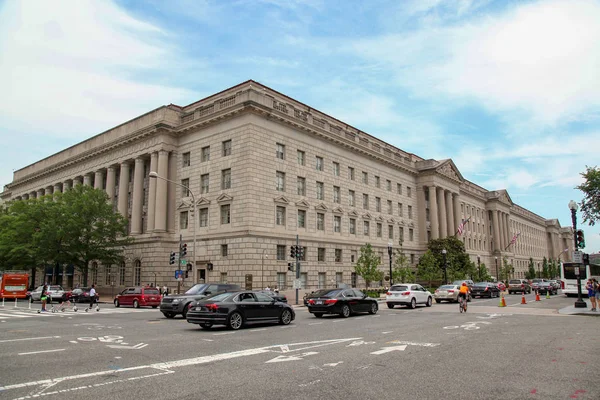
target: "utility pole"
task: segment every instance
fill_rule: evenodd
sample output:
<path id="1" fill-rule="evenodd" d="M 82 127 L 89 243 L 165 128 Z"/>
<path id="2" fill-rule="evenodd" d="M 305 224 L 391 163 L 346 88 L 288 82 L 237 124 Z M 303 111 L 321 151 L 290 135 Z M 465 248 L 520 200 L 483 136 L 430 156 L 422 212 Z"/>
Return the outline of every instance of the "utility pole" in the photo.
<path id="1" fill-rule="evenodd" d="M 178 257 L 178 270 L 181 271 L 182 253 L 181 255 L 182 243 L 182 234 L 180 234 L 179 248 Z M 183 276 L 180 276 L 182 277 L 178 279 L 177 294 L 180 294 L 181 282 L 183 280 Z"/>
<path id="2" fill-rule="evenodd" d="M 296 251 L 296 279 L 299 280 L 300 278 L 300 251 Z M 296 284 L 295 297 L 295 304 L 298 305 L 299 303 L 299 289 Z M 296 235 L 296 248 L 299 249 L 299 237 L 300 236 Z"/>

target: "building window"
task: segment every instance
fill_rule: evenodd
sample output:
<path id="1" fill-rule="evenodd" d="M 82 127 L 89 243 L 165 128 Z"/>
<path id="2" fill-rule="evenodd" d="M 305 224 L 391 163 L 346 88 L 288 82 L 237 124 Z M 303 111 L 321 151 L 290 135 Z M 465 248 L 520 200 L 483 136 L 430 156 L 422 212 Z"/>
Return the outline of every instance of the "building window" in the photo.
<path id="1" fill-rule="evenodd" d="M 284 245 L 277 245 L 277 260 L 286 260 L 286 246 Z"/>
<path id="2" fill-rule="evenodd" d="M 401 217 L 403 217 L 403 204 L 401 203 L 399 203 L 397 204 L 398 208 L 398 215 Z"/>
<path id="3" fill-rule="evenodd" d="M 325 220 L 324 213 L 317 213 L 317 230 L 324 231 L 324 222 Z"/>
<path id="4" fill-rule="evenodd" d="M 333 189 L 333 202 L 336 203 L 340 203 L 340 187 L 336 186 L 334 186 Z"/>
<path id="5" fill-rule="evenodd" d="M 276 209 L 276 225 L 283 226 L 285 226 L 286 208 L 282 206 L 277 206 Z"/>
<path id="6" fill-rule="evenodd" d="M 325 262 L 325 256 L 326 254 L 325 250 L 327 249 L 319 247 L 321 248 L 318 248 L 318 262 Z"/>
<path id="7" fill-rule="evenodd" d="M 366 185 L 368 185 L 368 173 L 363 171 L 362 174 L 362 183 Z"/>
<path id="8" fill-rule="evenodd" d="M 298 227 L 301 228 L 305 228 L 306 218 L 306 211 L 304 210 L 298 210 Z"/>
<path id="9" fill-rule="evenodd" d="M 190 196 L 189 191 L 189 179 L 182 179 L 181 181 L 182 197 L 188 197 Z"/>
<path id="10" fill-rule="evenodd" d="M 391 200 L 387 200 L 387 213 L 391 215 L 393 214 L 392 203 L 392 201 Z"/>
<path id="11" fill-rule="evenodd" d="M 339 176 L 340 174 L 340 164 L 337 162 L 333 162 L 333 175 L 335 176 Z"/>
<path id="12" fill-rule="evenodd" d="M 208 225 L 208 208 L 201 208 L 199 211 L 199 223 L 200 227 L 207 227 Z"/>
<path id="13" fill-rule="evenodd" d="M 387 191 L 391 191 L 392 185 L 391 180 L 386 180 L 386 187 Z"/>
<path id="14" fill-rule="evenodd" d="M 221 256 L 223 257 L 227 257 L 228 255 L 228 245 L 226 244 L 222 244 L 221 247 Z"/>
<path id="15" fill-rule="evenodd" d="M 348 179 L 354 181 L 355 179 L 355 171 L 353 167 L 348 167 Z"/>
<path id="16" fill-rule="evenodd" d="M 191 153 L 189 152 L 187 152 L 182 154 L 182 167 L 189 167 L 191 164 Z"/>
<path id="17" fill-rule="evenodd" d="M 319 272 L 318 275 L 318 288 L 320 289 L 324 289 L 326 286 L 326 273 L 324 272 Z"/>
<path id="18" fill-rule="evenodd" d="M 349 221 L 349 233 L 352 234 L 356 234 L 356 219 L 351 218 Z"/>
<path id="19" fill-rule="evenodd" d="M 409 241 L 413 241 L 414 239 L 414 232 L 412 228 L 409 228 Z"/>
<path id="20" fill-rule="evenodd" d="M 369 230 L 370 226 L 369 221 L 364 221 L 363 226 L 363 232 L 364 236 L 369 236 Z"/>
<path id="21" fill-rule="evenodd" d="M 316 156 L 316 170 L 321 171 L 323 171 L 323 158 L 318 156 Z"/>
<path id="22" fill-rule="evenodd" d="M 285 173 L 280 171 L 277 171 L 276 174 L 276 190 L 281 192 L 285 191 Z"/>
<path id="23" fill-rule="evenodd" d="M 381 198 L 377 197 L 375 198 L 376 202 L 376 210 L 377 212 L 381 212 Z"/>
<path id="24" fill-rule="evenodd" d="M 388 225 L 388 239 L 393 239 L 394 233 L 393 229 L 393 225 Z"/>
<path id="25" fill-rule="evenodd" d="M 125 285 L 125 281 L 126 265 L 124 261 L 120 263 L 119 268 L 119 284 L 120 286 L 124 286 Z"/>
<path id="26" fill-rule="evenodd" d="M 316 185 L 316 196 L 318 200 L 324 200 L 324 184 L 321 182 L 317 182 Z"/>
<path id="27" fill-rule="evenodd" d="M 225 272 L 221 272 L 220 275 L 220 283 L 227 284 L 228 282 L 227 277 L 227 273 Z"/>
<path id="28" fill-rule="evenodd" d="M 228 204 L 224 204 L 226 205 L 221 205 L 220 209 L 221 213 L 221 224 L 229 224 L 230 222 L 230 205 Z"/>
<path id="29" fill-rule="evenodd" d="M 368 210 L 369 208 L 369 198 L 368 194 L 363 194 L 363 209 Z"/>
<path id="30" fill-rule="evenodd" d="M 351 258 L 350 256 L 351 263 L 354 263 L 357 259 L 357 252 L 356 250 L 352 250 L 351 253 Z"/>
<path id="31" fill-rule="evenodd" d="M 335 262 L 342 262 L 342 249 L 335 249 Z M 340 274 L 342 273 L 336 273 L 336 274 L 336 278 L 338 274 L 342 275 Z M 340 282 L 336 282 L 337 284 L 342 283 Z"/>
<path id="32" fill-rule="evenodd" d="M 188 227 L 188 211 L 182 211 L 184 212 L 180 212 L 180 229 L 187 229 Z"/>
<path id="33" fill-rule="evenodd" d="M 231 155 L 232 147 L 232 140 L 222 141 L 222 154 L 223 156 L 227 156 Z"/>
<path id="34" fill-rule="evenodd" d="M 210 161 L 210 146 L 206 146 L 201 149 L 201 162 L 206 162 Z"/>
<path id="35" fill-rule="evenodd" d="M 408 218 L 411 219 L 413 218 L 412 207 L 410 204 L 407 209 L 408 213 Z"/>
<path id="36" fill-rule="evenodd" d="M 305 196 L 306 194 L 306 179 L 303 177 L 297 177 L 297 194 L 301 196 Z"/>
<path id="37" fill-rule="evenodd" d="M 426 222 L 430 222 L 430 212 L 429 208 L 427 208 L 425 209 L 426 217 Z"/>
<path id="38" fill-rule="evenodd" d="M 376 188 L 380 188 L 380 178 L 379 176 L 375 176 L 375 184 Z"/>
<path id="39" fill-rule="evenodd" d="M 135 262 L 134 271 L 134 281 L 133 285 L 136 286 L 140 286 L 141 284 L 141 262 L 140 260 L 136 260 Z"/>
<path id="40" fill-rule="evenodd" d="M 230 189 L 231 187 L 231 169 L 226 169 L 222 170 L 222 190 Z"/>
<path id="41" fill-rule="evenodd" d="M 305 164 L 305 152 L 300 150 L 298 150 L 297 153 L 297 160 L 298 164 L 304 166 Z"/>
<path id="42" fill-rule="evenodd" d="M 355 207 L 355 192 L 353 190 L 349 190 L 349 206 Z"/>
<path id="43" fill-rule="evenodd" d="M 278 272 L 277 275 L 277 285 L 278 289 L 284 290 L 286 289 L 286 285 L 287 275 L 285 272 Z"/>
<path id="44" fill-rule="evenodd" d="M 412 197 L 412 192 L 411 187 L 406 186 L 408 187 L 406 187 L 407 197 L 411 198 L 409 197 Z"/>
<path id="45" fill-rule="evenodd" d="M 301 284 L 301 288 L 304 289 L 308 288 L 307 287 L 308 275 L 306 272 L 302 272 L 300 275 Z"/>
<path id="46" fill-rule="evenodd" d="M 399 182 L 397 185 L 397 194 L 402 195 L 402 186 Z"/>
<path id="47" fill-rule="evenodd" d="M 414 254 L 410 254 L 410 262 L 413 266 L 415 263 L 415 256 Z"/>
<path id="48" fill-rule="evenodd" d="M 354 288 L 356 288 L 357 284 L 357 274 L 356 272 L 352 272 L 351 275 L 351 286 Z"/>
<path id="49" fill-rule="evenodd" d="M 382 225 L 381 223 L 377 223 L 376 227 L 377 231 L 377 237 L 380 238 L 382 237 Z"/>
<path id="50" fill-rule="evenodd" d="M 205 174 L 201 175 L 201 194 L 205 194 L 209 192 L 209 174 Z"/>
<path id="51" fill-rule="evenodd" d="M 334 232 L 339 233 L 341 232 L 341 216 L 334 216 Z"/>
<path id="52" fill-rule="evenodd" d="M 276 146 L 276 157 L 279 159 L 284 160 L 285 158 L 285 145 L 281 144 L 282 143 L 277 143 Z"/>
<path id="53" fill-rule="evenodd" d="M 401 227 L 399 229 L 399 244 L 402 244 L 404 236 L 404 229 L 405 228 Z"/>

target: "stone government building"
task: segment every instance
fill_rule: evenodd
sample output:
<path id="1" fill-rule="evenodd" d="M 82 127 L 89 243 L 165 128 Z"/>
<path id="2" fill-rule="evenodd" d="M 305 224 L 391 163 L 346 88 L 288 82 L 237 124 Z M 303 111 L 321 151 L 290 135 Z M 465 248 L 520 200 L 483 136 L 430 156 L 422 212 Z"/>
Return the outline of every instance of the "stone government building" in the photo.
<path id="1" fill-rule="evenodd" d="M 154 110 L 17 171 L 0 196 L 5 201 L 32 198 L 66 190 L 81 183 L 105 190 L 117 210 L 128 217 L 130 234 L 136 242 L 125 250 L 126 261 L 119 265 L 105 266 L 93 263 L 91 279 L 101 287 L 118 288 L 155 282 L 175 287 L 174 266 L 169 264 L 170 251 L 178 251 L 180 233 L 188 247 L 188 260 L 193 263 L 198 281 L 236 283 L 244 286 L 252 281 L 252 287 L 276 286 L 290 289 L 296 273 L 288 272 L 290 246 L 296 244 L 296 234 L 305 250 L 301 278 L 303 288 L 313 289 L 341 282 L 361 287 L 365 283 L 352 272 L 363 244 L 370 242 L 381 257 L 383 271 L 389 269 L 388 242 L 397 250 L 401 245 L 414 266 L 427 247 L 428 240 L 454 235 L 463 219 L 470 218 L 461 237 L 472 260 L 479 258 L 495 276 L 496 256 L 499 268 L 505 255 L 513 263 L 516 278 L 523 278 L 531 256 L 537 265 L 544 257 L 558 259 L 566 248 L 572 247 L 572 228 L 561 226 L 557 219 L 546 219 L 512 202 L 506 190 L 489 191 L 465 179 L 451 160 L 428 160 L 406 152 L 259 83 L 250 80 L 184 107 L 171 104 Z M 68 269 L 54 273 L 50 268 L 42 278 L 70 287 L 80 283 L 78 273 Z M 160 179 L 149 179 L 149 171 L 189 187 L 194 197 L 184 188 Z M 193 254 L 193 227 L 196 223 L 197 254 Z M 508 245 L 516 232 L 521 232 L 515 245 Z M 198 215 L 193 215 L 193 197 L 196 201 Z M 190 287 L 193 274 L 184 284 Z"/>

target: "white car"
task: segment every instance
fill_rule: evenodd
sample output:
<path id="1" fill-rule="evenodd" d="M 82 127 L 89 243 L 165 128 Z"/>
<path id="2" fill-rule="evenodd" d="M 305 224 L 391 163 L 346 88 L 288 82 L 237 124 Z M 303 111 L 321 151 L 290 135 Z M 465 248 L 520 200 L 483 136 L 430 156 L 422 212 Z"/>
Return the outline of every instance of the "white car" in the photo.
<path id="1" fill-rule="evenodd" d="M 50 303 L 52 300 L 61 302 L 65 296 L 65 291 L 61 286 L 57 285 L 48 285 L 47 292 L 48 296 L 50 297 L 49 301 Z M 42 290 L 43 286 L 38 286 L 35 290 L 31 292 L 31 301 L 40 301 L 41 295 Z"/>
<path id="2" fill-rule="evenodd" d="M 412 283 L 403 283 L 401 284 L 394 284 L 386 294 L 386 302 L 389 309 L 394 308 L 395 305 L 406 305 L 413 309 L 416 308 L 416 304 L 424 304 L 428 307 L 431 307 L 433 295 L 420 285 Z"/>

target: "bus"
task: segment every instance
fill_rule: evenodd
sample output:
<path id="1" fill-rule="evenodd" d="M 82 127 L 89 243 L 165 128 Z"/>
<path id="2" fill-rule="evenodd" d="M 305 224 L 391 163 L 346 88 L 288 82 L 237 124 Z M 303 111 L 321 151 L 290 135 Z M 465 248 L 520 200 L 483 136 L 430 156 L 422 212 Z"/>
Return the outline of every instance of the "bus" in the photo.
<path id="1" fill-rule="evenodd" d="M 29 275 L 27 272 L 17 271 L 0 271 L 0 298 L 11 299 L 19 298 L 24 300 L 27 296 L 27 292 L 29 285 Z"/>
<path id="2" fill-rule="evenodd" d="M 583 264 L 575 263 L 561 263 L 561 285 L 562 293 L 569 297 L 578 295 L 577 284 L 577 277 L 575 274 L 575 268 L 578 267 L 580 275 L 582 296 L 587 296 L 587 291 L 585 288 L 588 278 L 594 278 L 600 282 L 600 265 L 596 264 L 591 264 L 584 266 Z"/>

